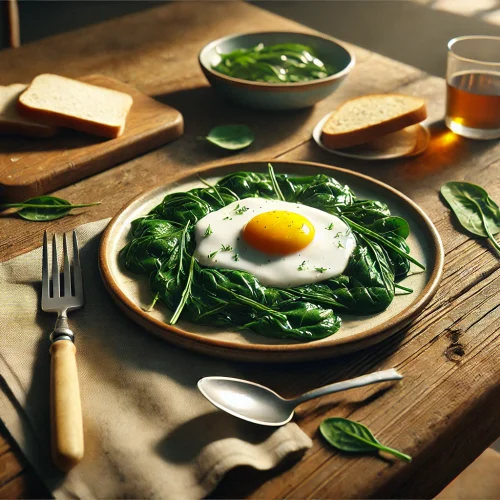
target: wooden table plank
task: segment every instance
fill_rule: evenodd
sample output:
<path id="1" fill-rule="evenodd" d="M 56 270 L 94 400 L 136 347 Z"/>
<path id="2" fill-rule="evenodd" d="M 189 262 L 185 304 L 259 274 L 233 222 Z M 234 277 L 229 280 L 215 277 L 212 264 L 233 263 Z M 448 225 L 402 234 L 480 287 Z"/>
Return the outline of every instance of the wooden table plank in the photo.
<path id="1" fill-rule="evenodd" d="M 218 100 L 197 67 L 196 53 L 208 41 L 231 32 L 273 29 L 305 30 L 301 26 L 242 3 L 180 3 L 166 6 L 55 37 L 0 54 L 0 78 L 2 82 L 27 81 L 40 72 L 52 71 L 72 76 L 93 72 L 103 73 L 128 82 L 182 111 L 186 122 L 186 136 L 168 146 L 57 192 L 59 196 L 76 202 L 103 200 L 103 204 L 62 220 L 38 226 L 12 217 L 0 218 L 0 261 L 39 246 L 43 229 L 63 231 L 86 222 L 113 215 L 125 202 L 140 192 L 168 181 L 171 175 L 194 167 L 237 160 L 264 159 L 309 160 L 350 168 L 381 179 L 409 195 L 427 211 L 441 233 L 446 251 L 446 267 L 440 291 L 419 318 L 402 332 L 372 349 L 331 361 L 255 369 L 251 364 L 242 366 L 248 377 L 268 383 L 286 396 L 373 370 L 396 366 L 405 372 L 405 382 L 393 387 L 361 388 L 346 395 L 332 395 L 303 405 L 297 413 L 297 423 L 314 439 L 314 445 L 295 468 L 286 463 L 278 472 L 233 471 L 213 496 L 266 498 L 399 497 L 432 497 L 500 434 L 497 406 L 500 394 L 500 373 L 497 364 L 500 347 L 499 262 L 490 245 L 482 240 L 473 240 L 456 229 L 447 210 L 439 199 L 438 189 L 445 180 L 467 180 L 487 186 L 493 198 L 500 199 L 499 165 L 500 153 L 498 142 L 472 142 L 453 135 L 437 120 L 443 115 L 444 82 L 418 70 L 355 47 L 358 63 L 344 85 L 332 96 L 311 109 L 287 114 L 254 112 Z M 332 156 L 319 149 L 309 138 L 313 127 L 322 116 L 348 98 L 368 93 L 391 91 L 405 92 L 426 97 L 434 123 L 432 143 L 424 155 L 411 159 L 379 163 L 363 162 Z M 358 419 L 370 426 L 381 440 L 415 456 L 412 465 L 382 461 L 371 457 L 348 457 L 334 452 L 320 440 L 316 429 L 323 418 L 333 414 Z M 236 121 L 252 125 L 258 140 L 242 154 L 224 157 L 194 140 L 214 125 Z M 0 470 L 0 498 L 48 495 L 5 441 L 0 441 L 0 457 L 7 455 L 5 471 Z"/>

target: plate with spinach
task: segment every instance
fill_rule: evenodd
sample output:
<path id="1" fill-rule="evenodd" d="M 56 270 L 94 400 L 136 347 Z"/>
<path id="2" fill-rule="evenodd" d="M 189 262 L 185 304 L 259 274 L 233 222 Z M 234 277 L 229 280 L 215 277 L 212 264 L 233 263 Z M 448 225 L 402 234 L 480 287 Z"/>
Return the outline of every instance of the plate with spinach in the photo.
<path id="1" fill-rule="evenodd" d="M 343 169 L 305 162 L 273 161 L 270 169 L 267 162 L 237 163 L 196 171 L 140 196 L 128 204 L 108 225 L 101 243 L 99 263 L 104 282 L 111 295 L 126 314 L 144 328 L 172 343 L 200 352 L 236 360 L 286 362 L 326 358 L 368 347 L 399 331 L 411 322 L 432 298 L 440 281 L 443 264 L 443 249 L 439 234 L 425 213 L 403 194 L 372 178 Z M 198 221 L 235 203 L 239 208 L 234 214 L 245 213 L 239 201 L 254 197 L 270 200 L 280 199 L 336 215 L 348 226 L 357 243 L 342 274 L 313 284 L 284 288 L 265 286 L 252 274 L 243 270 L 206 267 L 195 258 L 196 242 L 193 229 Z M 209 227 L 208 238 L 216 228 Z M 232 250 L 226 247 L 219 252 Z"/>

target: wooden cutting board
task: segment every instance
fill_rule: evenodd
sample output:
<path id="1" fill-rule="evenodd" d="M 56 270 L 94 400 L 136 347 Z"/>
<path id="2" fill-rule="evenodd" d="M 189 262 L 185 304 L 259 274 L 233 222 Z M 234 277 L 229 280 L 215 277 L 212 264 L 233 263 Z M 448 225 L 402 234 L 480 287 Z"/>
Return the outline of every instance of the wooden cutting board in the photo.
<path id="1" fill-rule="evenodd" d="M 46 193 L 68 185 L 149 151 L 181 136 L 183 132 L 183 117 L 178 111 L 140 92 L 133 87 L 111 78 L 100 75 L 91 75 L 80 78 L 84 82 L 125 92 L 132 96 L 133 104 L 128 116 L 125 130 L 122 136 L 114 139 L 105 139 L 66 129 L 62 130 L 57 136 L 46 138 L 0 137 L 0 200 L 4 202 L 22 201 L 31 197 Z"/>

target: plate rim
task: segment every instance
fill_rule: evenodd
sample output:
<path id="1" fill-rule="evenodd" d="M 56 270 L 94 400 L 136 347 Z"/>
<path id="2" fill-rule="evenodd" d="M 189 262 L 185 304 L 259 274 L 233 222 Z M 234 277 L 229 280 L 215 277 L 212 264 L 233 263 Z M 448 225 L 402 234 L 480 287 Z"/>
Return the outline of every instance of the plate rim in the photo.
<path id="1" fill-rule="evenodd" d="M 106 226 L 100 242 L 98 254 L 98 265 L 104 285 L 112 298 L 127 316 L 149 332 L 158 335 L 165 340 L 176 345 L 207 354 L 211 354 L 228 359 L 263 362 L 285 362 L 302 361 L 332 357 L 361 349 L 379 342 L 400 331 L 414 319 L 429 302 L 435 294 L 441 281 L 444 264 L 444 250 L 440 235 L 427 214 L 411 199 L 391 186 L 371 177 L 349 169 L 306 161 L 290 161 L 273 159 L 268 161 L 257 160 L 251 161 L 239 161 L 205 166 L 174 176 L 163 185 L 143 192 L 133 198 L 120 209 Z M 276 166 L 294 164 L 306 167 L 313 167 L 331 171 L 333 178 L 335 172 L 356 177 L 389 191 L 412 208 L 422 220 L 434 246 L 432 253 L 433 267 L 427 283 L 422 291 L 398 316 L 390 318 L 381 324 L 349 337 L 335 339 L 333 334 L 329 343 L 311 342 L 292 344 L 242 344 L 212 338 L 171 325 L 149 315 L 127 297 L 113 278 L 106 254 L 115 228 L 124 213 L 167 187 L 195 178 L 203 173 L 226 170 L 239 166 L 245 171 L 259 164 L 266 164 L 270 162 Z"/>

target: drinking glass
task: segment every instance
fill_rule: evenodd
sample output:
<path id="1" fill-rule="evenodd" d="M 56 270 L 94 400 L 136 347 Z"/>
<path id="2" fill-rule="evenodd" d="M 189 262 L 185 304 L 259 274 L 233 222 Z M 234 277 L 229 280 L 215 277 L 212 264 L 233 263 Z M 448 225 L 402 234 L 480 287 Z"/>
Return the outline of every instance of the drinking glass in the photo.
<path id="1" fill-rule="evenodd" d="M 462 36 L 450 40 L 448 44 L 447 83 L 446 125 L 450 130 L 464 137 L 475 139 L 491 139 L 500 138 L 500 36 Z"/>

